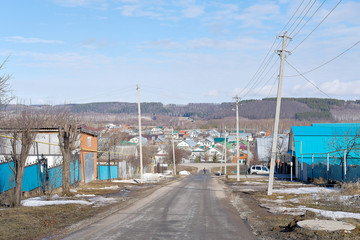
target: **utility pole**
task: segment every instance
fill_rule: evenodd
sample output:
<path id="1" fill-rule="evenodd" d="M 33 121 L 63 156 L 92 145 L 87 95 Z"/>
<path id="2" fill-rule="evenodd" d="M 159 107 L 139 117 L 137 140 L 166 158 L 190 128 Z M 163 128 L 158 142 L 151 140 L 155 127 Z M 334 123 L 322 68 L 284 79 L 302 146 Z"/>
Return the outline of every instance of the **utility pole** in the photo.
<path id="1" fill-rule="evenodd" d="M 140 87 L 141 86 L 137 85 L 137 89 L 136 87 L 138 98 L 138 116 L 139 138 L 140 152 L 139 150 L 140 156 L 140 176 L 141 182 L 143 179 L 143 164 L 142 147 L 142 132 L 141 119 L 141 115 L 140 98 Z"/>
<path id="2" fill-rule="evenodd" d="M 237 181 L 240 181 L 240 171 L 239 154 L 239 118 L 238 109 L 239 101 L 239 97 L 237 95 L 234 98 L 236 102 L 236 149 L 237 149 L 236 153 L 237 159 L 236 157 L 237 165 Z"/>
<path id="3" fill-rule="evenodd" d="M 271 154 L 270 171 L 269 178 L 267 195 L 272 195 L 273 186 L 274 178 L 274 173 L 275 161 L 277 149 L 277 139 L 279 123 L 280 111 L 281 104 L 282 86 L 284 68 L 284 64 L 286 55 L 286 48 L 287 38 L 291 39 L 286 35 L 286 31 L 283 36 L 279 36 L 283 38 L 282 49 L 277 51 L 281 57 L 280 69 L 279 74 L 278 85 L 277 98 L 276 109 L 274 127 L 273 135 L 272 150 Z"/>
<path id="4" fill-rule="evenodd" d="M 250 139 L 251 141 L 250 136 L 247 136 L 247 169 L 249 169 L 251 165 L 250 164 Z"/>
<path id="5" fill-rule="evenodd" d="M 225 142 L 224 140 L 225 146 L 225 155 L 224 153 L 225 161 L 225 165 L 224 169 L 225 177 L 227 173 L 227 140 L 226 129 L 226 125 L 225 127 Z"/>
<path id="6" fill-rule="evenodd" d="M 173 165 L 174 163 L 173 172 L 173 176 L 177 175 L 176 174 L 176 167 L 175 154 L 174 139 L 174 131 L 172 128 L 172 142 L 173 158 Z"/>

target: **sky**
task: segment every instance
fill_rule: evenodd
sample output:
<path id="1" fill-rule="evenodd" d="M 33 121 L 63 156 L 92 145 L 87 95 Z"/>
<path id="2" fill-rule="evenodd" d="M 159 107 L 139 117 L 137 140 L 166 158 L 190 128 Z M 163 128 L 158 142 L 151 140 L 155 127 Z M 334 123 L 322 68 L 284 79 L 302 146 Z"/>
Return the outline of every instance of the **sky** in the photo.
<path id="1" fill-rule="evenodd" d="M 288 39 L 286 50 L 292 52 L 287 54 L 284 70 L 282 97 L 328 97 L 349 100 L 360 99 L 359 55 L 360 44 L 356 44 L 360 39 L 360 1 L 334 0 L 256 0 L 250 1 L 228 0 L 32 0 L 21 1 L 0 0 L 0 62 L 7 60 L 0 73 L 12 75 L 9 81 L 16 101 L 34 104 L 51 104 L 102 102 L 137 102 L 137 84 L 140 88 L 141 102 L 161 102 L 165 104 L 210 103 L 231 102 L 236 95 L 243 99 L 259 99 L 276 96 L 280 59 L 275 50 L 281 50 L 282 39 L 285 30 L 292 40 Z M 301 76 L 295 76 L 318 67 L 337 56 L 352 46 L 352 48 L 337 58 L 316 70 Z"/>

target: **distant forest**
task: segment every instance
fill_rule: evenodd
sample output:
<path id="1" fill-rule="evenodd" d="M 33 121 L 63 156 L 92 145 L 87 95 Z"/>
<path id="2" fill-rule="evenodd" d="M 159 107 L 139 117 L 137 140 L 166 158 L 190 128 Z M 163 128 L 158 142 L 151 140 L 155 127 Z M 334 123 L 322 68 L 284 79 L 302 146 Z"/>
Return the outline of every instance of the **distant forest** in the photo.
<path id="1" fill-rule="evenodd" d="M 344 120 L 360 120 L 360 100 L 352 101 L 348 101 L 335 99 L 313 98 L 283 98 L 281 106 L 281 118 L 286 119 L 309 120 L 333 120 L 337 121 Z M 204 119 L 202 120 L 219 119 L 234 116 L 235 102 L 226 102 L 217 104 L 213 103 L 190 103 L 185 105 L 169 104 L 165 105 L 159 102 L 148 102 L 146 103 L 141 103 L 141 112 L 145 115 L 154 117 L 159 116 L 188 117 L 194 119 Z M 70 112 L 79 113 L 123 114 L 136 115 L 138 110 L 137 103 L 117 102 L 95 102 L 97 103 L 77 104 L 73 104 L 67 105 Z M 276 98 L 267 98 L 260 100 L 245 100 L 240 102 L 239 109 L 239 116 L 244 118 L 253 119 L 266 119 L 275 117 Z"/>

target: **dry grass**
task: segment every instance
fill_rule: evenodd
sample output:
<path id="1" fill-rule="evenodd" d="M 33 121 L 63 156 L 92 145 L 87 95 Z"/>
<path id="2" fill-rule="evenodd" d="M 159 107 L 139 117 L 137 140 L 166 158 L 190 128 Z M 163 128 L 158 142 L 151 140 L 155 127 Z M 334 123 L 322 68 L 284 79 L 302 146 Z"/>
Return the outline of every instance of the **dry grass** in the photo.
<path id="1" fill-rule="evenodd" d="M 92 216 L 100 211 L 100 208 L 92 208 L 91 206 L 75 205 L 59 205 L 39 207 L 22 207 L 4 210 L 0 211 L 0 239 L 36 239 L 40 236 L 46 235 L 52 232 L 55 232 L 65 227 L 75 223 L 85 218 Z"/>
<path id="2" fill-rule="evenodd" d="M 356 181 L 358 182 L 344 183 L 342 185 L 343 194 L 348 195 L 359 195 L 360 193 L 360 181 Z"/>

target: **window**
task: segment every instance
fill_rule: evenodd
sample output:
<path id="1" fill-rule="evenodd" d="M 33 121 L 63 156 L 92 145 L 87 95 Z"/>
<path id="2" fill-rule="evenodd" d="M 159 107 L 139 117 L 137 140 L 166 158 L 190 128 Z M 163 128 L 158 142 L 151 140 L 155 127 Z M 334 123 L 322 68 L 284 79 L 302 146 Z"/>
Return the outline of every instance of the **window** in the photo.
<path id="1" fill-rule="evenodd" d="M 91 145 L 91 137 L 88 137 L 87 140 L 87 146 L 90 147 Z"/>
<path id="2" fill-rule="evenodd" d="M 256 166 L 256 170 L 261 170 L 261 167 L 260 166 Z"/>

